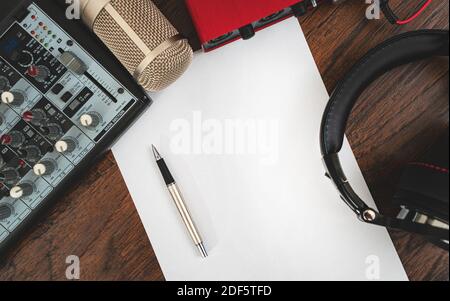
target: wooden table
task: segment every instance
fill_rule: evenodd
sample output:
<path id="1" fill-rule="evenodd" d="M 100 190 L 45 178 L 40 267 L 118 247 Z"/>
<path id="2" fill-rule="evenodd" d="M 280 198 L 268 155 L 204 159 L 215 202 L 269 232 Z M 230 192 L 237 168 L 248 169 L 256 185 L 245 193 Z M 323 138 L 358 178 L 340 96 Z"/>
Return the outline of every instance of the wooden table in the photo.
<path id="1" fill-rule="evenodd" d="M 113 156 L 111 152 L 78 181 L 73 186 L 39 222 L 27 232 L 23 239 L 0 263 L 0 280 L 65 280 L 66 256 L 75 254 L 81 258 L 81 280 L 165 280 L 162 273 L 128 191 Z M 395 70 L 376 82 L 364 95 L 353 112 L 348 131 L 348 137 L 371 190 L 379 206 L 385 212 L 392 212 L 389 203 L 397 180 L 403 165 L 423 152 L 448 126 L 448 60 L 435 59 Z M 353 63 L 369 49 L 394 34 L 420 28 L 449 28 L 449 1 L 434 1 L 429 10 L 419 19 L 405 27 L 394 27 L 385 20 L 369 21 L 364 16 L 366 7 L 362 1 L 350 1 L 340 6 L 324 5 L 318 10 L 301 19 L 303 29 L 329 92 Z M 411 280 L 449 280 L 449 254 L 419 237 L 392 230 L 391 235 L 406 270 Z M 182 0 L 159 0 L 155 1 L 181 32 L 190 37 L 192 45 L 198 50 L 198 41 Z M 391 0 L 399 15 L 405 16 L 415 9 L 419 1 Z"/>

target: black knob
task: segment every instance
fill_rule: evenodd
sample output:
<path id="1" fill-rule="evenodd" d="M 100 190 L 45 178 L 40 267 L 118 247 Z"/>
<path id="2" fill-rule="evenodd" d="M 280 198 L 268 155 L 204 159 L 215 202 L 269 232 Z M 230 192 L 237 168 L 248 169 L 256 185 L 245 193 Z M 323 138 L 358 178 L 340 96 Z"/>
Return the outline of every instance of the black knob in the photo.
<path id="1" fill-rule="evenodd" d="M 5 77 L 4 76 L 0 76 L 0 92 L 2 92 L 6 91 L 10 89 L 10 84 L 9 80 Z"/>
<path id="2" fill-rule="evenodd" d="M 29 145 L 24 147 L 19 150 L 20 154 L 20 157 L 25 160 L 31 162 L 36 162 L 40 159 L 41 155 L 41 151 L 38 146 L 33 145 Z"/>
<path id="3" fill-rule="evenodd" d="M 2 204 L 1 206 L 0 204 L 0 221 L 5 220 L 11 216 L 13 212 L 11 208 L 11 207 L 6 204 Z"/>
<path id="4" fill-rule="evenodd" d="M 58 124 L 54 123 L 51 123 L 41 127 L 41 130 L 44 135 L 51 140 L 58 141 L 63 135 L 64 134 L 62 128 Z"/>
<path id="5" fill-rule="evenodd" d="M 0 173 L 0 182 L 5 184 L 8 185 L 15 185 L 20 179 L 20 175 L 18 171 L 16 169 L 12 168 L 4 168 Z"/>
<path id="6" fill-rule="evenodd" d="M 22 67 L 26 68 L 33 64 L 34 60 L 33 54 L 29 52 L 24 50 L 18 55 L 16 60 L 18 64 Z"/>
<path id="7" fill-rule="evenodd" d="M 253 26 L 250 24 L 239 29 L 240 34 L 243 40 L 247 40 L 250 39 L 255 36 L 255 32 Z"/>

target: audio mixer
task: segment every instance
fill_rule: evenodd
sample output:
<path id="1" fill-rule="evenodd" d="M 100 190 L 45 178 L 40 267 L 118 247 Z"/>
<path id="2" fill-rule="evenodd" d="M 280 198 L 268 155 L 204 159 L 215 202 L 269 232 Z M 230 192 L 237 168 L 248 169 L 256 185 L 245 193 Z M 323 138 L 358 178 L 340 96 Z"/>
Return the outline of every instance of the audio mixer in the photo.
<path id="1" fill-rule="evenodd" d="M 110 148 L 112 144 L 152 102 L 121 65 L 79 21 L 66 19 L 65 8 L 52 0 L 31 1 L 2 1 L 0 8 L 1 23 L 0 30 L 0 228 L 0 252 L 19 238 L 22 231 L 51 201 L 59 197 L 93 160 Z"/>

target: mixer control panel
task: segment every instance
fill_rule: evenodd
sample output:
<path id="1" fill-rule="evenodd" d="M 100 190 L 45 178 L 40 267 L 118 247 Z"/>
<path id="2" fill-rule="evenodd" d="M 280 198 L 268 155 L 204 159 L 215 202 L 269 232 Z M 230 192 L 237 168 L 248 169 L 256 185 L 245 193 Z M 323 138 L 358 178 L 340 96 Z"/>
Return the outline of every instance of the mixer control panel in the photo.
<path id="1" fill-rule="evenodd" d="M 134 95 L 73 38 L 67 33 L 35 3 L 31 3 L 25 10 L 22 17 L 14 22 L 0 37 L 0 230 L 0 245 L 38 208 L 59 185 L 70 177 L 72 173 L 133 107 L 143 103 Z"/>

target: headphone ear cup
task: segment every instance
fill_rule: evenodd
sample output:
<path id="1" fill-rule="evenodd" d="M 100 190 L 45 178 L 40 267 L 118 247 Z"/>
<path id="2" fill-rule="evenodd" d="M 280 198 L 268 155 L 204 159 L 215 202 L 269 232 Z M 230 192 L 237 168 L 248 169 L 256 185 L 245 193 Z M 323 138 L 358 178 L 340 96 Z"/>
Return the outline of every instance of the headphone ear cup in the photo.
<path id="1" fill-rule="evenodd" d="M 447 128 L 446 133 L 431 147 L 427 153 L 416 161 L 409 163 L 406 167 L 400 179 L 398 187 L 393 199 L 395 205 L 410 209 L 428 216 L 435 217 L 447 223 L 449 222 L 449 155 L 449 132 Z"/>

